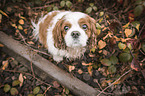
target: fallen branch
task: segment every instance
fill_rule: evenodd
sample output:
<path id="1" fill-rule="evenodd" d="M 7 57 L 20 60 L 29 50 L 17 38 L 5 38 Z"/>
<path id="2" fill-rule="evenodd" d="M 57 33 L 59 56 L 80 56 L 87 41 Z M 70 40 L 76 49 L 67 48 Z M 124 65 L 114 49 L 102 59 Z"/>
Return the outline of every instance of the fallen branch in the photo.
<path id="1" fill-rule="evenodd" d="M 39 69 L 38 72 L 34 72 L 39 76 L 43 75 L 40 73 L 44 73 L 46 76 L 46 77 L 50 76 L 51 77 L 57 81 L 61 84 L 68 88 L 68 89 L 76 95 L 83 96 L 95 96 L 100 93 L 99 92 L 99 91 L 86 84 L 78 79 L 74 77 L 68 73 L 54 65 L 54 64 L 45 59 L 39 55 L 30 48 L 29 48 L 25 45 L 20 44 L 19 42 L 13 39 L 4 33 L 0 31 L 0 42 L 4 44 L 5 45 L 4 48 L 6 53 L 10 55 L 16 57 L 18 61 L 22 61 L 24 65 L 28 66 L 29 69 L 30 67 L 30 63 L 31 61 L 33 63 L 34 67 L 33 69 Z M 45 77 L 46 81 L 48 80 Z M 11 53 L 12 51 L 13 53 L 13 54 Z M 17 54 L 17 56 L 14 55 Z M 29 63 L 25 63 L 28 62 L 29 62 Z M 6 49 L 7 47 L 7 51 Z M 24 60 L 21 60 L 22 59 Z"/>

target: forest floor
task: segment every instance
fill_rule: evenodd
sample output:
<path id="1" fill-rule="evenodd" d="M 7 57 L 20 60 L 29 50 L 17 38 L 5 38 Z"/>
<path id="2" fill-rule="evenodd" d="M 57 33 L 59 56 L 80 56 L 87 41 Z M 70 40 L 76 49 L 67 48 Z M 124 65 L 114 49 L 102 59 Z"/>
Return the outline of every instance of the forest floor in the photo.
<path id="1" fill-rule="evenodd" d="M 0 0 L 0 30 L 22 43 L 36 50 L 42 56 L 52 62 L 59 67 L 63 69 L 84 82 L 93 87 L 101 91 L 106 88 L 103 93 L 107 95 L 114 96 L 145 96 L 145 1 L 139 0 L 81 0 Z M 86 51 L 83 57 L 77 60 L 70 61 L 66 58 L 60 63 L 55 62 L 45 48 L 37 41 L 33 38 L 32 33 L 32 29 L 31 20 L 38 20 L 42 15 L 54 10 L 64 10 L 79 11 L 88 14 L 96 20 L 96 26 L 98 33 L 97 43 L 95 47 L 90 49 Z M 0 43 L 0 96 L 7 96 L 13 95 L 24 96 L 74 96 L 72 92 L 56 81 L 50 78 L 49 82 L 46 82 L 40 78 L 37 74 L 33 73 L 32 68 L 30 70 L 16 60 L 11 56 L 1 50 L 3 48 L 3 44 Z"/>

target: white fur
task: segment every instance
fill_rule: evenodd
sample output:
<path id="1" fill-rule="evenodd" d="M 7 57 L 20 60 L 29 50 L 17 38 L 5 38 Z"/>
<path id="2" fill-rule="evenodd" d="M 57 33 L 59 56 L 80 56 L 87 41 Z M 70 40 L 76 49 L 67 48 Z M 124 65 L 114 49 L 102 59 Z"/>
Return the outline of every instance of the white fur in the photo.
<path id="1" fill-rule="evenodd" d="M 81 27 L 80 29 L 80 24 L 79 26 L 78 22 L 80 18 L 85 18 L 86 14 L 79 12 L 63 11 L 65 12 L 61 11 L 57 11 L 58 12 L 59 12 L 56 16 L 55 15 L 51 21 L 52 25 L 53 26 L 49 26 L 47 30 L 47 41 L 48 51 L 53 55 L 53 59 L 58 62 L 63 60 L 63 57 L 72 58 L 77 58 L 81 57 L 86 50 L 85 48 L 88 38 L 87 34 L 85 32 Z M 62 49 L 59 49 L 54 46 L 54 41 L 52 32 L 56 24 L 63 16 L 65 20 L 70 22 L 72 26 L 67 32 L 67 35 L 66 33 L 64 40 L 65 38 L 65 41 L 67 48 L 66 50 Z M 56 12 L 54 11 L 53 11 L 49 13 L 42 18 L 41 17 L 36 25 L 33 21 L 32 24 L 33 25 L 35 29 L 34 28 L 34 33 L 36 37 L 39 35 L 39 24 L 44 21 L 47 16 L 52 14 L 52 12 Z M 72 38 L 71 33 L 72 32 L 74 31 L 79 31 L 81 35 L 80 36 L 78 39 L 74 40 L 74 38 Z"/>

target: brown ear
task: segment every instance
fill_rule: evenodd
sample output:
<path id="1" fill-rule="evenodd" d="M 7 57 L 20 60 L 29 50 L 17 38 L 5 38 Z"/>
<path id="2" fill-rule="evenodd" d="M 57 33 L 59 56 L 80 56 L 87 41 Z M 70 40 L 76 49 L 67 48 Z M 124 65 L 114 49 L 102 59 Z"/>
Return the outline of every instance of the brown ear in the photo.
<path id="1" fill-rule="evenodd" d="M 96 24 L 96 20 L 92 18 L 89 16 L 88 15 L 88 20 L 90 27 L 90 33 L 91 31 L 89 41 L 89 45 L 92 45 L 90 46 L 88 47 L 92 47 L 96 45 L 97 43 L 97 33 Z"/>
<path id="2" fill-rule="evenodd" d="M 60 49 L 65 49 L 66 47 L 64 40 L 63 34 L 62 25 L 64 21 L 63 19 L 62 19 L 58 21 L 55 26 L 53 30 L 54 46 Z"/>

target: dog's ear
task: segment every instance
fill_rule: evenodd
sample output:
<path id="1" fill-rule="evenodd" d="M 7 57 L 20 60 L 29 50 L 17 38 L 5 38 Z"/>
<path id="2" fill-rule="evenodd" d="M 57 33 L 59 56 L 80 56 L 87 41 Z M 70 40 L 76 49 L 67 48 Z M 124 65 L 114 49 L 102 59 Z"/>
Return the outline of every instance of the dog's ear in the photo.
<path id="1" fill-rule="evenodd" d="M 96 20 L 89 16 L 87 18 L 89 23 L 90 29 L 89 28 L 90 32 L 89 34 L 90 34 L 89 38 L 89 42 L 88 42 L 90 46 L 91 47 L 96 46 L 97 42 L 97 33 L 96 24 Z"/>
<path id="2" fill-rule="evenodd" d="M 61 49 L 65 49 L 66 47 L 66 46 L 64 39 L 64 35 L 63 37 L 64 33 L 63 35 L 64 31 L 63 29 L 62 31 L 62 27 L 64 20 L 62 19 L 60 19 L 56 24 L 53 30 L 53 34 L 54 42 L 55 47 Z"/>

